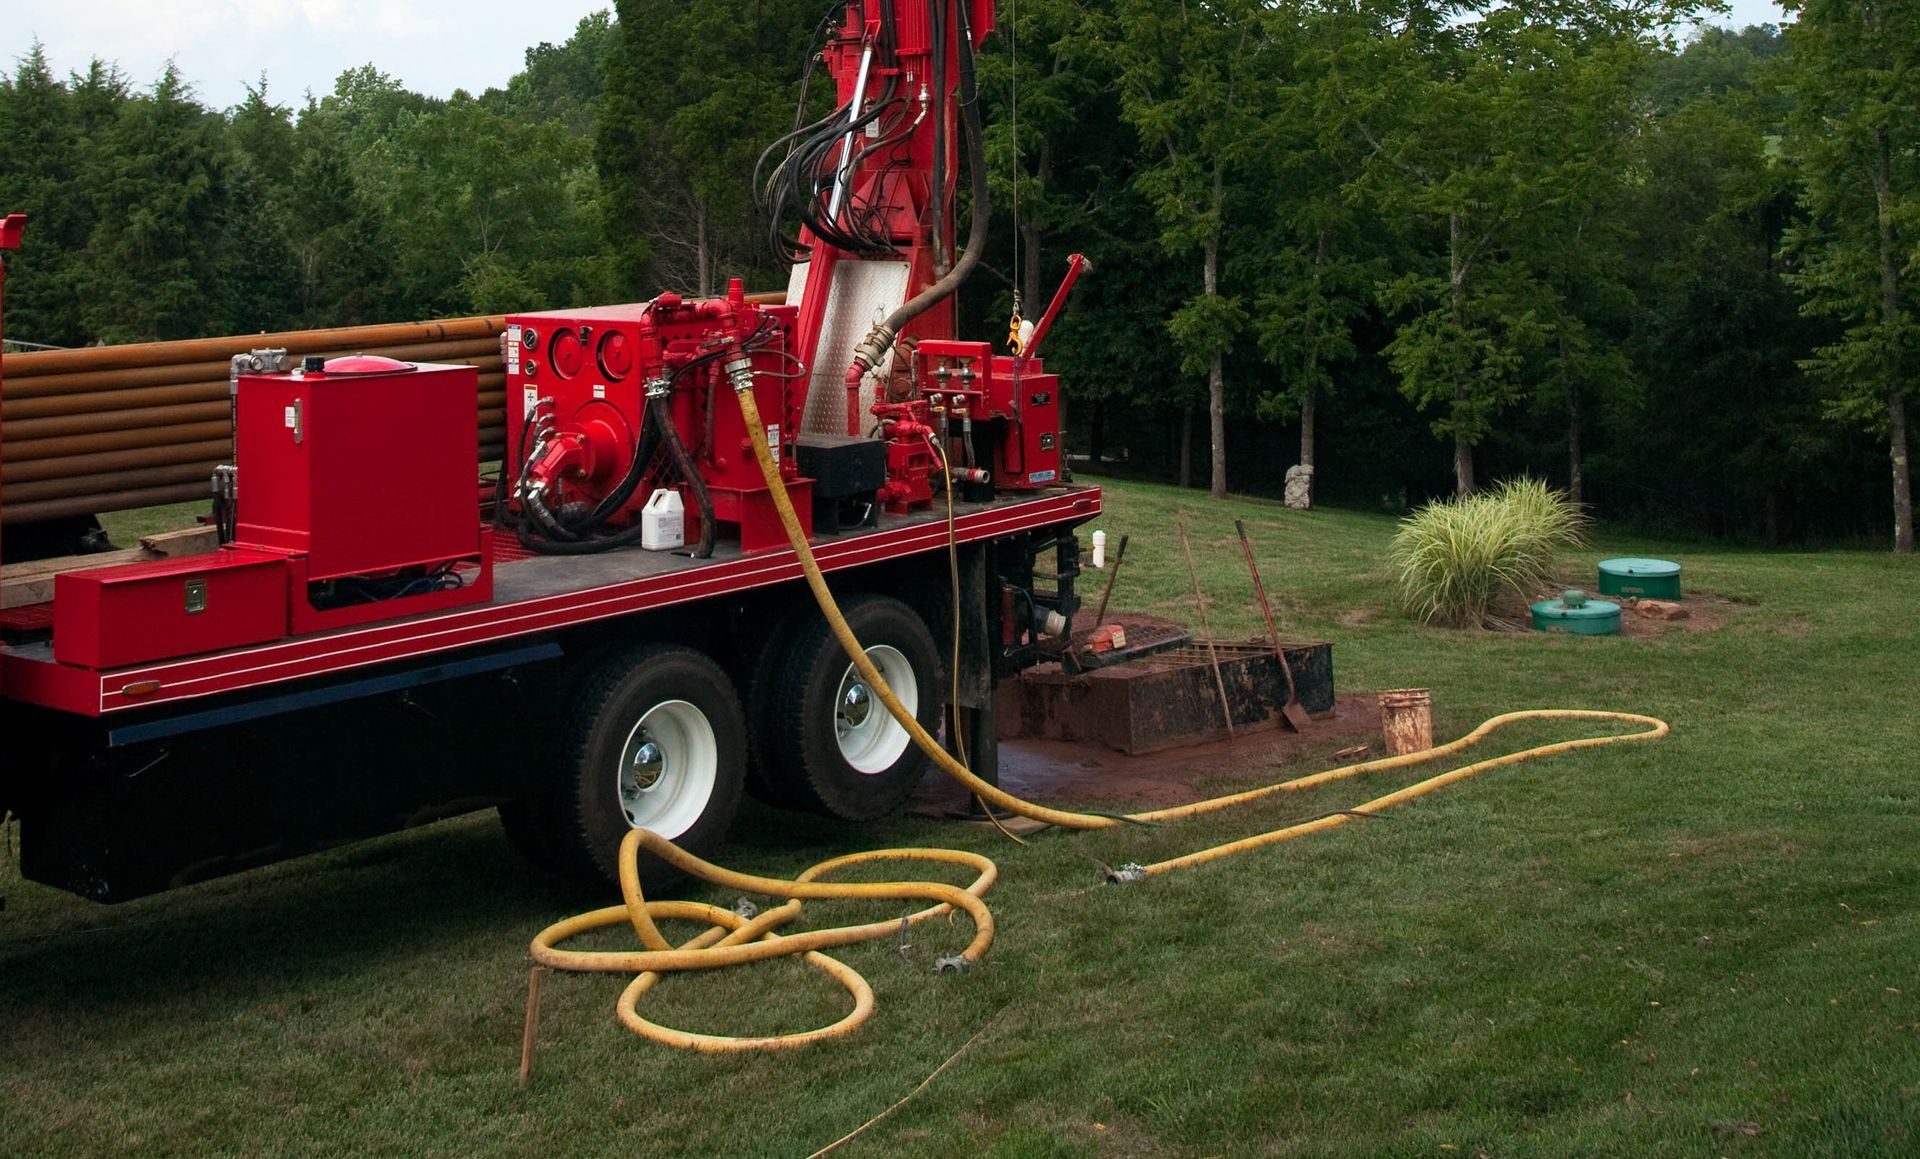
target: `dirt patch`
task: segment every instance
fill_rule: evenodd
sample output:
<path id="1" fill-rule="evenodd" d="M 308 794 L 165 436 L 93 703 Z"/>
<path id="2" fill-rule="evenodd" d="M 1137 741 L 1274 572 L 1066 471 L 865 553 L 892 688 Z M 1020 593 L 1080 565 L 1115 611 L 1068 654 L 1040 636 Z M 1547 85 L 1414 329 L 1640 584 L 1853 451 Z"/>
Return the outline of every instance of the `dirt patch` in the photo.
<path id="1" fill-rule="evenodd" d="M 1343 614 L 1340 618 L 1340 622 L 1343 626 L 1355 628 L 1367 626 L 1372 622 L 1374 613 L 1366 609 L 1353 609 Z"/>
<path id="2" fill-rule="evenodd" d="M 1633 607 L 1622 605 L 1622 634 L 1631 637 L 1659 636 L 1674 632 L 1697 633 L 1717 631 L 1726 626 L 1728 617 L 1726 612 L 1697 600 L 1686 600 L 1679 603 L 1687 612 L 1686 618 L 1674 620 L 1651 618 L 1642 614 Z"/>
<path id="3" fill-rule="evenodd" d="M 1698 593 L 1675 602 L 1685 613 L 1685 619 L 1664 619 L 1642 614 L 1636 607 L 1637 599 L 1595 596 L 1596 599 L 1608 599 L 1621 604 L 1621 635 L 1633 638 L 1651 638 L 1676 633 L 1706 633 L 1720 630 L 1727 625 L 1733 601 L 1708 593 Z M 1591 588 L 1582 582 L 1561 578 L 1548 593 L 1537 594 L 1529 599 L 1508 597 L 1498 601 L 1493 611 L 1494 620 L 1488 630 L 1532 634 L 1531 603 L 1557 598 L 1562 591 L 1577 589 L 1591 592 Z"/>
<path id="4" fill-rule="evenodd" d="M 1373 756 L 1383 755 L 1378 704 L 1372 695 L 1337 696 L 1333 712 L 1316 718 L 1307 734 L 1297 734 L 1285 729 L 1243 735 L 1234 741 L 1215 741 L 1136 756 L 1076 743 L 1026 739 L 1003 741 L 1000 746 L 1000 786 L 1028 800 L 1069 806 L 1094 802 L 1120 802 L 1134 808 L 1155 808 L 1183 803 L 1207 795 L 1201 784 L 1224 773 L 1265 765 L 1299 762 L 1330 768 L 1342 763 L 1331 754 L 1358 744 L 1371 744 Z M 916 811 L 937 814 L 966 808 L 968 795 L 946 777 L 935 774 L 922 781 L 912 806 Z"/>

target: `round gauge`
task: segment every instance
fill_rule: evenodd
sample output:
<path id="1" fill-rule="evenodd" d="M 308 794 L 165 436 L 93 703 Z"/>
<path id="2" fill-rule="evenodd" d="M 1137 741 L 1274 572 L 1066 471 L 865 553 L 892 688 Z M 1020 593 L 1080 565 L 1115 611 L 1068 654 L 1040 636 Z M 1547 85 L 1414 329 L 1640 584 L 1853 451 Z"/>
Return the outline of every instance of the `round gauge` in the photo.
<path id="1" fill-rule="evenodd" d="M 580 371 L 585 359 L 585 351 L 575 330 L 562 328 L 557 331 L 549 342 L 549 360 L 556 373 L 563 378 L 572 378 Z"/>
<path id="2" fill-rule="evenodd" d="M 521 346 L 524 351 L 531 352 L 538 348 L 539 334 L 535 328 L 530 326 L 523 326 L 521 330 L 520 339 Z"/>
<path id="3" fill-rule="evenodd" d="M 598 350 L 598 360 L 601 369 L 609 379 L 620 379 L 625 377 L 633 368 L 633 349 L 626 334 L 616 330 L 607 332 L 600 340 Z"/>

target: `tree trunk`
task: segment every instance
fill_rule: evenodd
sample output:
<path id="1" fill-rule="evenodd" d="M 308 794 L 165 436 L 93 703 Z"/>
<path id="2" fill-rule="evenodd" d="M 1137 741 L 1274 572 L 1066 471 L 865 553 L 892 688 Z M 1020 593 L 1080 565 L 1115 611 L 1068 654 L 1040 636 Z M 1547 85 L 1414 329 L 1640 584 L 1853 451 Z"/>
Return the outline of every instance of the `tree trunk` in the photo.
<path id="1" fill-rule="evenodd" d="M 1892 463 L 1895 530 L 1894 551 L 1898 554 L 1912 554 L 1915 550 L 1914 528 L 1905 394 L 1897 387 L 1890 392 L 1888 400 L 1890 435 L 1890 451 Z"/>
<path id="2" fill-rule="evenodd" d="M 1215 354 L 1211 361 L 1209 376 L 1209 399 L 1211 464 L 1210 495 L 1216 499 L 1225 499 L 1228 493 L 1226 467 L 1223 360 L 1221 355 Z"/>
<path id="3" fill-rule="evenodd" d="M 1315 467 L 1315 427 L 1317 404 L 1317 393 L 1310 384 L 1301 402 L 1300 464 L 1309 468 Z"/>
<path id="4" fill-rule="evenodd" d="M 1456 383 L 1453 422 L 1455 439 L 1454 462 L 1457 495 L 1464 498 L 1475 492 L 1473 446 L 1463 425 L 1462 419 L 1468 396 L 1466 383 Z M 1453 322 L 1457 330 L 1465 332 L 1465 284 L 1467 271 L 1462 250 L 1464 225 L 1459 213 L 1450 214 L 1450 291 Z"/>
<path id="5" fill-rule="evenodd" d="M 1471 496 L 1475 491 L 1473 446 L 1461 435 L 1456 434 L 1455 443 L 1454 470 L 1456 477 L 1457 495 L 1462 498 Z"/>
<path id="6" fill-rule="evenodd" d="M 1046 306 L 1042 282 L 1044 269 L 1042 260 L 1046 235 L 1039 223 L 1039 217 L 1028 208 L 1018 226 L 1025 251 L 1022 269 L 1014 271 L 1021 287 L 1025 317 L 1037 319 Z M 1044 190 L 1051 177 L 1053 148 L 1051 140 L 1043 138 L 1039 148 L 1035 176 L 1038 187 Z"/>
<path id="7" fill-rule="evenodd" d="M 1320 325 L 1317 313 L 1322 282 L 1322 271 L 1327 260 L 1331 241 L 1331 228 L 1323 226 L 1318 236 L 1311 282 L 1302 365 L 1300 465 L 1315 468 L 1315 426 L 1317 414 L 1317 389 L 1318 355 Z"/>
<path id="8" fill-rule="evenodd" d="M 697 279 L 698 284 L 697 295 L 701 298 L 709 298 L 713 296 L 712 262 L 710 252 L 708 234 L 708 212 L 704 202 L 697 202 L 695 208 Z"/>
<path id="9" fill-rule="evenodd" d="M 1179 434 L 1179 447 L 1178 486 L 1183 489 L 1191 487 L 1193 406 L 1190 401 L 1183 404 Z"/>
<path id="10" fill-rule="evenodd" d="M 1209 361 L 1209 407 L 1211 464 L 1210 495 L 1216 499 L 1225 499 L 1227 495 L 1227 475 L 1225 437 L 1223 355 L 1216 351 Z M 1204 289 L 1208 298 L 1218 295 L 1218 246 L 1216 242 L 1206 245 L 1204 252 Z M 1223 196 L 1223 170 L 1216 165 L 1214 177 L 1213 205 L 1217 213 Z"/>
<path id="11" fill-rule="evenodd" d="M 1909 555 L 1915 550 L 1908 435 L 1901 353 L 1896 336 L 1901 312 L 1897 281 L 1903 257 L 1898 251 L 1893 223 L 1892 151 L 1888 132 L 1883 128 L 1877 132 L 1874 180 L 1877 198 L 1882 320 L 1887 337 L 1887 401 L 1893 482 L 1894 552 Z"/>
<path id="12" fill-rule="evenodd" d="M 1567 340 L 1563 332 L 1560 338 L 1560 354 L 1568 405 L 1568 462 L 1569 480 L 1568 497 L 1576 507 L 1584 502 L 1584 463 L 1583 459 L 1584 401 L 1580 385 L 1570 372 Z"/>

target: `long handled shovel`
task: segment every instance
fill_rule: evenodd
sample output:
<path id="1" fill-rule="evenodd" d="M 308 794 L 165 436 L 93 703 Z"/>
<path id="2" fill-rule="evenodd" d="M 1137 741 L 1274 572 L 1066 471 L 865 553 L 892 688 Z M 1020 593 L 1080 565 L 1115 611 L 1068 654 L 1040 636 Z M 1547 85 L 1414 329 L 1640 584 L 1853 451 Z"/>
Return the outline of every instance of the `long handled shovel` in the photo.
<path id="1" fill-rule="evenodd" d="M 1285 678 L 1287 687 L 1287 698 L 1282 707 L 1282 714 L 1296 733 L 1306 733 L 1312 720 L 1299 702 L 1294 674 L 1277 632 L 1270 607 L 1243 522 L 1236 518 L 1235 524 L 1267 627 L 1269 637 Z"/>
<path id="2" fill-rule="evenodd" d="M 1194 588 L 1197 609 L 1203 635 L 1208 651 L 1229 739 L 1233 739 L 1235 735 L 1231 704 L 1228 698 L 1206 611 L 1206 598 L 1199 579 L 1184 521 L 1177 521 L 1177 528 Z"/>

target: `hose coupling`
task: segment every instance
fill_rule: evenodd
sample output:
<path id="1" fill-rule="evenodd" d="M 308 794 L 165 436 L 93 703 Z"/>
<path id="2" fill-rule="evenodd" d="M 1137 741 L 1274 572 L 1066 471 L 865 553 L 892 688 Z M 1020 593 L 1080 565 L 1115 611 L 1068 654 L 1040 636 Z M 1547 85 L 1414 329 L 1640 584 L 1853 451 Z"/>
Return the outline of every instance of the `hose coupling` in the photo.
<path id="1" fill-rule="evenodd" d="M 974 964 L 973 960 L 962 954 L 958 954 L 939 958 L 934 961 L 933 969 L 935 973 L 946 973 L 950 972 L 959 973 L 968 971 Z"/>
<path id="2" fill-rule="evenodd" d="M 737 899 L 731 908 L 733 912 L 744 919 L 751 920 L 759 914 L 759 907 L 747 897 L 743 896 Z"/>
<path id="3" fill-rule="evenodd" d="M 1146 876 L 1144 867 L 1138 863 L 1128 863 L 1109 872 L 1107 879 L 1108 884 L 1135 884 L 1144 881 Z"/>
<path id="4" fill-rule="evenodd" d="M 877 323 L 856 347 L 853 353 L 853 361 L 863 372 L 872 369 L 880 363 L 892 348 L 897 334 L 883 323 Z"/>
<path id="5" fill-rule="evenodd" d="M 723 365 L 723 369 L 730 379 L 737 394 L 749 393 L 753 386 L 752 362 L 748 354 L 742 351 L 729 358 Z"/>
<path id="6" fill-rule="evenodd" d="M 671 380 L 664 376 L 657 376 L 647 381 L 644 386 L 645 396 L 649 401 L 667 397 L 671 390 Z"/>

